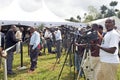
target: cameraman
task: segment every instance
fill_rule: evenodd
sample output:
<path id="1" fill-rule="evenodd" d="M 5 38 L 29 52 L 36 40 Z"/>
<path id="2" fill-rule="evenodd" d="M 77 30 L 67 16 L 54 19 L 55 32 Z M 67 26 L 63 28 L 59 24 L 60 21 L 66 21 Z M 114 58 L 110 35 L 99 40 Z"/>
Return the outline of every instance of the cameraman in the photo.
<path id="1" fill-rule="evenodd" d="M 92 31 L 96 31 L 97 38 L 95 40 L 91 40 L 90 43 L 90 49 L 91 51 L 90 60 L 88 59 L 87 58 L 84 64 L 86 66 L 83 67 L 86 78 L 92 80 L 97 80 L 96 77 L 97 72 L 98 70 L 97 69 L 99 61 L 99 49 L 96 45 L 95 47 L 95 44 L 100 44 L 102 40 L 102 35 L 99 31 L 99 28 L 97 24 L 92 24 Z M 91 68 L 86 68 L 87 66 Z M 88 60 L 88 61 L 87 62 L 87 60 Z"/>
<path id="2" fill-rule="evenodd" d="M 53 37 L 51 32 L 50 29 L 51 28 L 46 27 L 46 28 L 45 32 L 44 37 L 46 41 L 48 52 L 49 54 L 52 53 L 52 37 Z"/>
<path id="3" fill-rule="evenodd" d="M 61 32 L 58 28 L 57 26 L 55 33 L 54 31 L 54 33 L 56 41 L 56 53 L 57 51 L 56 57 L 57 63 L 60 63 L 61 52 L 62 48 L 62 37 Z"/>
<path id="4" fill-rule="evenodd" d="M 76 73 L 79 73 L 79 71 L 81 67 L 80 67 L 83 55 L 84 51 L 84 49 L 83 45 L 84 45 L 82 41 L 79 36 L 82 36 L 84 34 L 85 30 L 83 27 L 79 32 L 80 33 L 77 33 L 78 36 L 76 38 L 76 42 L 75 43 L 76 47 L 75 52 L 75 61 Z M 81 70 L 80 75 L 82 77 L 83 72 Z"/>

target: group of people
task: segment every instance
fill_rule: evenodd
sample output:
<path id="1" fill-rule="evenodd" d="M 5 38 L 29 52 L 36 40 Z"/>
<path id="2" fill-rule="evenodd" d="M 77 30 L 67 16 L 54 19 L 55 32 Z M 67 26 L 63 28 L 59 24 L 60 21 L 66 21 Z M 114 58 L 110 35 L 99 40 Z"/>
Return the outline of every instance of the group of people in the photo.
<path id="1" fill-rule="evenodd" d="M 82 75 L 84 71 L 85 78 L 91 80 L 117 80 L 117 69 L 120 62 L 118 54 L 119 48 L 120 35 L 115 28 L 115 24 L 114 20 L 110 19 L 107 19 L 105 22 L 105 27 L 107 31 L 105 32 L 103 32 L 103 27 L 101 25 L 95 24 L 92 25 L 92 29 L 96 31 L 97 31 L 98 39 L 90 41 L 90 50 L 91 52 L 89 58 L 86 57 L 86 60 L 82 61 L 84 62 L 82 63 L 81 64 L 84 52 L 84 48 L 85 49 L 87 45 L 82 43 L 82 45 L 80 42 L 76 42 L 76 46 L 79 47 L 76 53 L 77 56 L 75 56 L 76 62 L 75 61 L 77 73 L 79 72 L 80 74 L 77 75 L 83 76 Z M 81 31 L 82 33 L 84 29 L 81 29 Z M 81 72 L 78 71 L 81 69 Z M 80 50 L 83 49 L 82 51 Z M 88 55 L 87 53 L 86 55 Z"/>
<path id="2" fill-rule="evenodd" d="M 57 62 L 60 63 L 61 51 L 62 39 L 61 32 L 57 27 L 53 33 L 49 30 L 50 29 L 46 27 L 44 34 L 44 36 L 43 38 L 43 33 L 41 31 L 37 31 L 39 30 L 35 27 L 30 27 L 29 32 L 29 48 L 30 64 L 31 62 L 30 67 L 28 71 L 30 73 L 34 71 L 37 66 L 37 62 L 38 56 L 40 53 L 41 48 L 45 46 L 44 43 L 45 45 L 46 43 L 46 46 L 48 50 L 49 55 L 51 52 L 52 54 L 52 42 L 51 44 L 52 40 L 54 34 L 55 40 L 56 48 L 55 52 L 57 53 L 56 58 Z M 1 52 L 5 49 L 7 49 L 11 47 L 12 47 L 11 49 L 7 51 L 7 57 L 6 55 L 7 61 L 7 72 L 10 76 L 11 75 L 15 74 L 12 69 L 12 67 L 14 55 L 15 50 L 17 54 L 18 53 L 20 52 L 20 43 L 22 40 L 23 39 L 22 32 L 24 29 L 21 27 L 19 28 L 14 25 L 11 25 L 11 27 L 7 32 L 5 36 L 5 43 L 5 47 L 3 47 L 4 43 L 3 41 L 1 41 L 0 47 L 1 45 L 0 52 Z M 1 38 L 0 40 L 2 40 L 2 38 L 1 39 L 2 34 L 0 37 Z M 0 55 L 3 57 L 3 54 Z M 43 42 L 44 44 L 42 44 Z"/>
<path id="3" fill-rule="evenodd" d="M 56 55 L 56 59 L 57 63 L 60 63 L 61 51 L 62 45 L 61 47 L 62 43 L 62 37 L 61 32 L 57 27 L 54 32 L 51 32 L 49 28 L 47 26 L 44 33 L 44 38 L 42 34 L 41 36 L 41 31 L 39 35 L 39 33 L 36 29 L 35 27 L 31 27 L 30 30 L 31 35 L 30 40 L 30 56 L 31 66 L 29 72 L 33 72 L 37 66 L 37 59 L 41 45 L 43 48 L 45 46 L 46 43 L 47 50 L 48 48 L 48 54 L 51 54 L 52 52 L 52 45 L 53 37 L 55 37 L 55 43 L 56 51 L 55 49 Z M 42 45 L 41 42 L 47 42 L 45 43 L 43 44 L 44 46 L 43 46 Z M 46 41 L 43 41 L 44 40 Z"/>
<path id="4" fill-rule="evenodd" d="M 80 75 L 81 77 L 83 73 L 85 76 L 85 77 L 91 80 L 116 80 L 117 70 L 118 66 L 120 62 L 118 55 L 119 47 L 118 45 L 120 40 L 120 35 L 115 28 L 115 21 L 111 19 L 107 19 L 105 22 L 105 27 L 107 31 L 104 34 L 103 29 L 103 28 L 101 25 L 95 24 L 92 25 L 92 30 L 97 32 L 98 38 L 95 40 L 90 41 L 90 50 L 91 52 L 90 59 L 92 63 L 91 67 L 90 72 L 86 69 L 86 65 L 89 66 L 88 64 L 89 60 L 84 61 L 83 64 L 84 66 L 81 67 L 81 63 L 84 53 L 85 48 L 86 50 L 86 44 L 81 41 L 76 39 L 75 43 L 76 47 L 75 54 L 75 65 L 77 73 L 79 73 L 79 72 L 82 67 L 81 73 L 80 71 Z M 35 27 L 30 27 L 30 39 L 29 43 L 30 55 L 29 53 L 30 58 L 30 62 L 31 64 L 28 72 L 30 73 L 34 71 L 37 66 L 37 59 L 40 51 L 43 34 L 42 36 L 40 31 L 39 33 Z M 44 34 L 44 40 L 46 41 L 46 45 L 48 49 L 48 54 L 52 53 L 52 45 L 53 37 L 55 38 L 56 52 L 56 59 L 60 64 L 60 60 L 62 48 L 62 36 L 61 32 L 58 27 L 52 32 L 48 29 L 50 28 L 46 28 Z M 3 41 L 1 32 L 0 35 L 0 51 L 1 53 L 3 49 L 7 49 L 8 48 L 15 45 L 17 43 L 21 41 L 22 41 L 22 30 L 21 28 L 19 32 L 17 32 L 15 24 L 14 26 L 13 24 L 6 34 L 5 39 L 5 48 L 3 46 Z M 13 52 L 16 51 L 15 47 L 13 47 L 13 48 L 7 51 L 7 73 L 10 74 L 14 74 L 13 69 L 12 71 L 13 55 L 14 55 Z M 86 29 L 82 28 L 79 33 L 80 35 L 84 34 L 85 30 Z M 2 54 L 1 55 L 2 57 Z M 87 57 L 86 58 L 87 60 Z"/>

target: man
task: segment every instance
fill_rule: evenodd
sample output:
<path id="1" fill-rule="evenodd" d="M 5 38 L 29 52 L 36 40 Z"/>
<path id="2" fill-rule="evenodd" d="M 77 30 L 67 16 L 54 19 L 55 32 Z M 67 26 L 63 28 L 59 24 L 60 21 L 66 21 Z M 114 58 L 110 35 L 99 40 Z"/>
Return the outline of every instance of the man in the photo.
<path id="1" fill-rule="evenodd" d="M 115 20 L 113 20 L 114 24 L 114 28 L 118 33 L 120 36 L 120 30 L 116 28 L 118 27 L 115 25 Z M 118 51 L 119 59 L 120 57 L 120 51 Z M 120 46 L 120 41 L 119 42 L 119 48 Z M 118 39 L 120 40 L 120 38 Z"/>
<path id="2" fill-rule="evenodd" d="M 48 50 L 48 53 L 52 53 L 52 34 L 49 29 L 50 28 L 46 28 L 45 35 L 44 33 L 44 38 L 45 38 Z"/>
<path id="3" fill-rule="evenodd" d="M 37 60 L 39 52 L 40 40 L 40 34 L 36 31 L 35 27 L 30 27 L 31 38 L 30 39 L 30 60 L 31 64 L 30 68 L 28 72 L 30 73 L 34 71 L 37 66 Z"/>
<path id="4" fill-rule="evenodd" d="M 95 40 L 91 40 L 90 43 L 90 55 L 88 56 L 87 57 L 85 62 L 84 65 L 83 69 L 86 77 L 86 79 L 94 80 L 98 80 L 96 78 L 96 76 L 98 70 L 97 69 L 99 61 L 99 49 L 96 45 L 95 47 L 95 44 L 100 44 L 102 39 L 102 35 L 99 31 L 99 29 L 98 24 L 92 24 L 92 31 L 95 31 L 97 36 Z M 90 60 L 89 58 L 90 56 Z"/>
<path id="5" fill-rule="evenodd" d="M 56 30 L 54 33 L 56 41 L 56 50 L 57 52 L 56 59 L 58 62 L 59 64 L 60 62 L 61 53 L 62 45 L 62 39 L 61 32 L 57 27 Z"/>
<path id="6" fill-rule="evenodd" d="M 18 29 L 17 27 L 17 30 L 15 34 L 16 38 L 17 39 L 21 39 L 22 41 L 22 32 L 19 27 Z M 19 41 L 16 45 L 16 53 L 20 53 L 20 47 L 21 49 L 20 44 L 22 42 Z"/>
<path id="7" fill-rule="evenodd" d="M 0 56 L 3 56 L 1 53 L 4 48 L 4 37 L 5 37 L 4 33 L 1 32 L 1 25 L 0 27 Z"/>
<path id="8" fill-rule="evenodd" d="M 4 54 L 2 54 L 2 50 L 4 49 L 4 35 L 1 31 L 1 25 L 0 27 L 0 69 L 1 67 L 2 61 L 2 57 L 6 57 L 6 55 Z"/>
<path id="9" fill-rule="evenodd" d="M 78 32 L 77 30 L 76 34 L 77 34 L 75 42 L 76 49 L 75 50 L 75 61 L 76 73 L 79 73 L 79 71 L 81 67 L 81 63 L 84 51 L 85 47 L 82 45 L 84 45 L 83 40 L 79 37 L 83 35 L 84 35 L 85 29 L 84 28 L 80 28 L 82 29 Z M 81 68 L 80 76 L 82 77 L 83 72 Z"/>
<path id="10" fill-rule="evenodd" d="M 107 30 L 107 32 L 104 37 L 102 41 L 101 46 L 98 44 L 97 45 L 100 49 L 100 60 L 99 69 L 97 77 L 97 80 L 117 80 L 116 77 L 117 77 L 117 73 L 118 63 L 120 63 L 118 55 L 119 46 L 118 48 L 119 39 L 119 35 L 116 31 L 115 29 L 114 31 L 114 24 L 113 20 L 109 19 L 108 18 L 105 22 L 105 26 Z"/>
<path id="11" fill-rule="evenodd" d="M 7 33 L 6 36 L 6 41 L 5 48 L 7 48 L 11 47 L 17 43 L 17 42 L 21 40 L 16 39 L 15 34 L 16 30 L 16 26 L 14 25 L 13 24 Z M 15 50 L 15 46 L 7 52 L 7 73 L 10 75 L 15 74 L 12 70 L 13 56 L 15 54 L 13 54 Z"/>

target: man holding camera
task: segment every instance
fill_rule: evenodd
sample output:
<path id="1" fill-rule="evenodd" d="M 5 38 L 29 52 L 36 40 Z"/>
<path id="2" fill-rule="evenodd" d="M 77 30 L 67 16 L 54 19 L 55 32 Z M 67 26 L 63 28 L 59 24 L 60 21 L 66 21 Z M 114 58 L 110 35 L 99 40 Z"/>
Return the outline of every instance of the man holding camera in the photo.
<path id="1" fill-rule="evenodd" d="M 55 33 L 54 31 L 54 33 L 56 41 L 56 53 L 57 51 L 56 57 L 57 63 L 60 63 L 61 52 L 62 48 L 62 37 L 61 32 L 58 28 L 57 26 Z"/>
<path id="2" fill-rule="evenodd" d="M 86 79 L 93 80 L 97 80 L 96 77 L 97 72 L 98 70 L 97 69 L 99 61 L 99 49 L 96 45 L 95 47 L 96 44 L 100 44 L 102 39 L 102 34 L 100 34 L 99 30 L 98 32 L 99 28 L 97 24 L 92 24 L 92 30 L 91 28 L 89 32 L 86 33 L 90 33 L 91 31 L 91 35 L 88 35 L 88 42 L 87 40 L 88 44 L 86 46 L 89 48 L 88 53 L 84 62 L 83 67 L 84 72 Z"/>
<path id="3" fill-rule="evenodd" d="M 81 67 L 81 63 L 84 51 L 85 47 L 84 48 L 84 44 L 82 40 L 81 41 L 79 36 L 82 36 L 84 34 L 85 30 L 84 28 L 81 28 L 79 32 L 75 33 L 78 35 L 80 35 L 76 37 L 75 46 L 76 44 L 75 55 L 75 61 L 76 73 L 79 73 Z M 81 78 L 83 73 L 81 69 L 80 76 Z"/>
<path id="4" fill-rule="evenodd" d="M 117 71 L 118 65 L 120 63 L 118 55 L 119 46 L 118 48 L 119 39 L 119 35 L 116 31 L 115 29 L 114 31 L 114 24 L 113 20 L 109 19 L 108 18 L 105 22 L 105 26 L 107 30 L 107 32 L 104 37 L 102 41 L 101 46 L 98 44 L 97 45 L 100 49 L 100 61 L 98 74 L 97 76 L 97 80 L 118 80 L 116 79 L 117 75 Z"/>
<path id="5" fill-rule="evenodd" d="M 51 32 L 49 28 L 47 27 L 46 26 L 45 35 L 44 33 L 44 38 L 45 38 L 48 51 L 49 54 L 52 53 L 52 37 L 53 37 Z"/>

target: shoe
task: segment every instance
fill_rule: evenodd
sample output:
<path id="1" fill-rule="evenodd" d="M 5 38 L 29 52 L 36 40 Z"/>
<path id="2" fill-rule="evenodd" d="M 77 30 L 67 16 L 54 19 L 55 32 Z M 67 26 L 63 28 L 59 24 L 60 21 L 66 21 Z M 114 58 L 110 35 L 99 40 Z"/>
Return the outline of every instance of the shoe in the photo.
<path id="1" fill-rule="evenodd" d="M 60 64 L 60 59 L 58 59 L 57 62 L 57 64 Z"/>
<path id="2" fill-rule="evenodd" d="M 33 73 L 35 71 L 33 70 L 28 70 L 28 73 Z"/>
<path id="3" fill-rule="evenodd" d="M 6 74 L 11 75 L 15 75 L 17 73 L 13 72 L 9 72 Z"/>
<path id="4" fill-rule="evenodd" d="M 59 60 L 57 63 L 58 64 L 60 64 Z"/>
<path id="5" fill-rule="evenodd" d="M 77 70 L 76 69 L 75 74 L 78 74 L 79 72 L 79 70 Z"/>
<path id="6" fill-rule="evenodd" d="M 37 66 L 34 67 L 37 68 Z"/>

